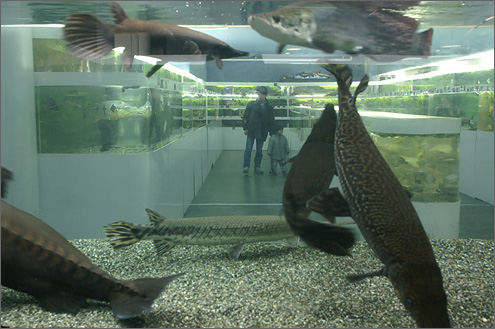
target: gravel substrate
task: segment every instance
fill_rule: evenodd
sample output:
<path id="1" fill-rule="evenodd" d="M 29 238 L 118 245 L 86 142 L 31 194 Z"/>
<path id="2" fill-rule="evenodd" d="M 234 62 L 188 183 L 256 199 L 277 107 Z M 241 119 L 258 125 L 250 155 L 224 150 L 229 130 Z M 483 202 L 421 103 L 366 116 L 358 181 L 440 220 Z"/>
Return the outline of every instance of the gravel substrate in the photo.
<path id="1" fill-rule="evenodd" d="M 126 279 L 166 276 L 182 272 L 188 272 L 172 282 L 155 302 L 152 311 L 130 320 L 122 321 L 116 319 L 107 303 L 90 300 L 75 314 L 55 314 L 43 310 L 32 296 L 2 287 L 1 314 L 2 326 L 14 327 L 239 327 L 415 327 L 415 323 L 400 303 L 388 279 L 382 277 L 370 278 L 355 284 L 348 283 L 343 276 L 350 273 L 363 273 L 380 268 L 381 264 L 364 242 L 358 242 L 352 251 L 353 257 L 335 257 L 308 247 L 290 247 L 279 244 L 248 244 L 238 260 L 230 260 L 226 253 L 228 247 L 177 246 L 166 257 L 158 258 L 150 241 L 145 241 L 119 251 L 112 250 L 108 241 L 101 238 L 71 241 L 96 264 L 117 278 Z M 490 240 L 459 239 L 455 240 L 433 240 L 432 244 L 442 272 L 448 300 L 448 307 L 453 327 L 494 327 L 494 242 Z"/>

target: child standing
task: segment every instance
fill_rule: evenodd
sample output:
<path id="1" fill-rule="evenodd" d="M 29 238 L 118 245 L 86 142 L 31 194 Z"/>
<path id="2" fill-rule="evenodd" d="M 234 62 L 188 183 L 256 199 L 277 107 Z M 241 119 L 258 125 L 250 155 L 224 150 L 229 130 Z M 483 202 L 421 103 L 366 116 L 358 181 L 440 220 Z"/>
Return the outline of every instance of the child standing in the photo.
<path id="1" fill-rule="evenodd" d="M 283 134 L 283 127 L 279 126 L 276 126 L 276 134 L 272 135 L 269 140 L 267 153 L 271 160 L 271 167 L 270 174 L 277 175 L 277 162 L 280 166 L 281 170 L 284 175 L 287 175 L 286 164 L 288 156 L 290 152 L 287 139 Z"/>

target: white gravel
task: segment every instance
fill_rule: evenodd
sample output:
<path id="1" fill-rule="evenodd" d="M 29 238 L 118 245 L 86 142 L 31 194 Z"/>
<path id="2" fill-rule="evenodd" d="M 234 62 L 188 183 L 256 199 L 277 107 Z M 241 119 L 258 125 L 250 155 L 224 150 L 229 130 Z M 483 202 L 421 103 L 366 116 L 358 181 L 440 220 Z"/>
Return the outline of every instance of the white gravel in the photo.
<path id="1" fill-rule="evenodd" d="M 155 302 L 152 311 L 130 320 L 122 321 L 116 319 L 107 303 L 90 300 L 75 314 L 56 314 L 43 310 L 32 296 L 2 287 L 2 326 L 19 327 L 246 327 L 415 327 L 415 323 L 400 303 L 388 279 L 382 277 L 366 279 L 356 284 L 347 283 L 344 274 L 368 272 L 380 268 L 381 264 L 364 242 L 358 242 L 352 251 L 353 257 L 335 257 L 307 247 L 292 248 L 278 244 L 253 244 L 246 246 L 238 261 L 229 259 L 226 253 L 228 247 L 179 246 L 171 250 L 166 257 L 158 258 L 150 241 L 145 241 L 125 249 L 117 251 L 112 250 L 108 241 L 101 238 L 71 241 L 96 264 L 117 278 L 132 279 L 145 276 L 152 277 L 166 276 L 186 271 L 185 275 L 173 281 Z M 490 240 L 459 239 L 455 240 L 433 240 L 432 244 L 443 274 L 451 320 L 453 327 L 494 327 L 494 242 Z"/>

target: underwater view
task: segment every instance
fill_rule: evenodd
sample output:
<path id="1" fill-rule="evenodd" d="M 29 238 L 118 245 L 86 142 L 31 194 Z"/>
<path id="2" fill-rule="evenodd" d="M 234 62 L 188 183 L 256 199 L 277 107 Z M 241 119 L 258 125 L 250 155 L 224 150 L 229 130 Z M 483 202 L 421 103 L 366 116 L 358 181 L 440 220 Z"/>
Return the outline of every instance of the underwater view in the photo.
<path id="1" fill-rule="evenodd" d="M 201 327 L 443 328 L 452 327 L 487 328 L 494 327 L 494 167 L 494 1 L 1 1 L 1 234 L 1 327 L 83 327 L 94 328 Z"/>

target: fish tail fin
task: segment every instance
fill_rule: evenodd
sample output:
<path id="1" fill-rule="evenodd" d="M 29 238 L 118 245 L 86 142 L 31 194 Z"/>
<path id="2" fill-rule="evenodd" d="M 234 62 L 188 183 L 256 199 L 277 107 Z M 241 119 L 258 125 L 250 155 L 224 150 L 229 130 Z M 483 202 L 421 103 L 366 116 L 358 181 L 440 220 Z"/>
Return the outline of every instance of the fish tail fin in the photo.
<path id="1" fill-rule="evenodd" d="M 144 278 L 131 281 L 125 281 L 125 283 L 139 293 L 131 292 L 126 290 L 113 293 L 110 297 L 110 301 L 112 309 L 117 318 L 121 319 L 121 320 L 135 317 L 146 311 L 151 311 L 151 306 L 156 298 L 158 298 L 161 293 L 170 282 L 176 278 L 181 276 L 186 273 L 181 273 L 172 276 L 161 278 Z"/>
<path id="2" fill-rule="evenodd" d="M 64 38 L 67 43 L 66 47 L 71 53 L 80 58 L 86 60 L 91 60 L 99 58 L 109 53 L 114 47 L 114 27 L 106 23 L 93 15 L 87 14 L 74 14 L 68 16 L 65 22 L 64 33 Z"/>
<path id="3" fill-rule="evenodd" d="M 6 197 L 7 191 L 7 182 L 13 179 L 13 173 L 9 170 L 6 168 L 2 166 L 1 169 L 1 198 L 2 198 Z"/>
<path id="4" fill-rule="evenodd" d="M 413 39 L 411 51 L 412 49 L 413 53 L 414 54 L 425 56 L 428 56 L 430 53 L 430 49 L 432 40 L 433 30 L 432 28 L 429 29 L 423 32 L 415 34 L 414 38 Z"/>
<path id="5" fill-rule="evenodd" d="M 104 227 L 104 231 L 107 238 L 113 239 L 111 242 L 112 248 L 116 249 L 129 246 L 142 240 L 143 235 L 145 234 L 141 231 L 146 228 L 144 227 L 122 221 L 118 221 L 110 224 Z"/>
<path id="6" fill-rule="evenodd" d="M 287 204 L 291 204 L 289 211 L 286 211 L 286 220 L 294 232 L 303 240 L 308 244 L 321 250 L 334 255 L 341 256 L 349 255 L 349 249 L 353 246 L 355 239 L 351 231 L 347 228 L 316 221 L 308 218 L 306 212 L 307 212 L 306 208 L 299 210 L 295 203 L 289 201 Z"/>

